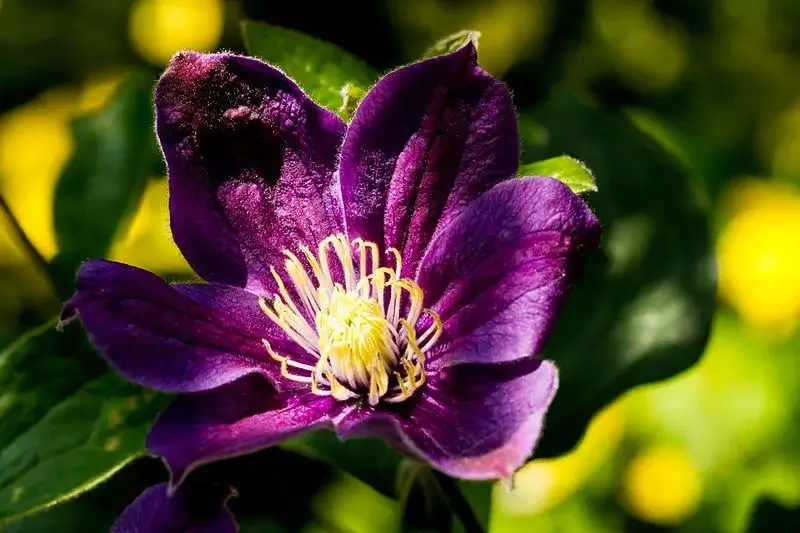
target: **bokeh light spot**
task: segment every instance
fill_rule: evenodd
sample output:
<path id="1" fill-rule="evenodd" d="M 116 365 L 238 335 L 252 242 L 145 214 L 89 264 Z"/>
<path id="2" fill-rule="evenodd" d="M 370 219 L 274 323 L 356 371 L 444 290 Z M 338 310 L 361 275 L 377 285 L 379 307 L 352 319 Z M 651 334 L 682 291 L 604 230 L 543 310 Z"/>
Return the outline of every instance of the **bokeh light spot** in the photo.
<path id="1" fill-rule="evenodd" d="M 696 510 L 702 493 L 702 481 L 698 471 L 682 448 L 663 445 L 645 451 L 633 459 L 625 472 L 623 482 L 623 499 L 630 512 L 638 518 L 652 523 L 665 526 L 676 525 L 682 522 Z"/>
<path id="2" fill-rule="evenodd" d="M 129 32 L 134 49 L 147 61 L 159 65 L 166 64 L 175 52 L 185 49 L 208 51 L 216 47 L 221 37 L 224 23 L 224 8 L 221 0 L 137 0 L 132 9 L 129 21 Z"/>
<path id="3" fill-rule="evenodd" d="M 168 183 L 166 179 L 157 179 L 149 182 L 134 216 L 125 235 L 114 243 L 110 255 L 113 260 L 135 265 L 141 268 L 161 273 L 178 274 L 191 274 L 191 269 L 175 244 L 170 231 L 168 207 Z"/>
<path id="4" fill-rule="evenodd" d="M 30 240 L 43 256 L 49 259 L 55 255 L 56 245 L 53 229 L 52 207 L 55 182 L 72 151 L 73 145 L 69 124 L 76 93 L 67 89 L 58 89 L 44 94 L 30 103 L 8 113 L 0 121 L 0 189 Z"/>
<path id="5" fill-rule="evenodd" d="M 719 237 L 718 250 L 720 276 L 719 287 L 721 296 L 734 307 L 741 316 L 755 327 L 779 334 L 788 334 L 795 328 L 800 314 L 800 210 L 800 193 L 778 186 L 751 188 L 753 194 L 752 202 L 748 202 L 747 196 L 739 194 L 736 200 L 737 209 Z"/>

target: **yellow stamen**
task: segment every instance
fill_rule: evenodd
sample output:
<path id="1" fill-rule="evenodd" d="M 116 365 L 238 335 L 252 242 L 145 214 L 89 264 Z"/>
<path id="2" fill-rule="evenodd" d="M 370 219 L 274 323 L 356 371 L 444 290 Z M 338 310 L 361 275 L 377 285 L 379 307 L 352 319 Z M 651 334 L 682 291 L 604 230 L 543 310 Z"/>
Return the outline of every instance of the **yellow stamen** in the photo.
<path id="1" fill-rule="evenodd" d="M 402 259 L 399 251 L 393 248 L 386 250 L 394 258 L 394 268 L 380 266 L 379 247 L 374 243 L 358 239 L 349 242 L 344 235 L 332 235 L 319 242 L 317 257 L 304 243 L 298 246 L 305 263 L 293 252 L 285 250 L 285 269 L 290 285 L 271 267 L 278 293 L 270 299 L 260 297 L 259 304 L 265 314 L 287 334 L 316 364 L 308 364 L 275 352 L 268 341 L 263 340 L 269 356 L 281 365 L 281 375 L 288 379 L 309 384 L 314 394 L 331 396 L 341 401 L 364 396 L 372 406 L 380 402 L 399 403 L 409 398 L 426 382 L 425 356 L 441 335 L 442 321 L 434 311 L 423 308 L 423 291 L 414 281 L 401 277 Z M 427 313 L 434 321 L 421 335 L 416 330 L 417 321 Z M 401 309 L 406 309 L 405 317 L 400 317 Z M 333 256 L 337 261 L 335 268 L 331 261 Z M 389 302 L 384 302 L 387 291 Z"/>

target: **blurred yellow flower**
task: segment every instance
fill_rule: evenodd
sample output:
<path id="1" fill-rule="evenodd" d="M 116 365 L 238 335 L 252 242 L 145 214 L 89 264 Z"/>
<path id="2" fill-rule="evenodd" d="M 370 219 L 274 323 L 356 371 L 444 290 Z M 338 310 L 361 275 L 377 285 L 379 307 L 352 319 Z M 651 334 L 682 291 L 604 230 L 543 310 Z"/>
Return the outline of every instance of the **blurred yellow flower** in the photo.
<path id="1" fill-rule="evenodd" d="M 0 190 L 32 243 L 48 259 L 55 255 L 56 245 L 53 229 L 52 206 L 55 181 L 72 151 L 72 139 L 69 127 L 76 97 L 76 90 L 60 88 L 44 94 L 30 103 L 13 110 L 0 119 Z"/>
<path id="2" fill-rule="evenodd" d="M 80 91 L 77 96 L 74 113 L 77 115 L 83 115 L 97 112 L 108 103 L 124 79 L 124 75 L 117 73 L 105 73 L 107 74 L 96 75 L 90 78 L 83 83 Z"/>
<path id="3" fill-rule="evenodd" d="M 742 186 L 742 190 L 734 193 L 730 202 L 735 211 L 720 236 L 717 244 L 720 274 L 719 287 L 721 296 L 733 306 L 743 318 L 756 327 L 779 334 L 787 334 L 794 330 L 800 317 L 800 211 L 800 193 L 778 185 L 764 182 L 758 185 L 747 183 Z"/>
<path id="4" fill-rule="evenodd" d="M 622 405 L 618 402 L 609 406 L 595 416 L 578 446 L 571 452 L 557 458 L 537 459 L 527 464 L 515 476 L 512 490 L 499 485 L 495 493 L 495 500 L 502 509 L 511 514 L 523 515 L 540 513 L 557 506 L 583 486 L 589 476 L 603 463 L 609 460 L 623 435 L 625 425 Z"/>
<path id="5" fill-rule="evenodd" d="M 55 186 L 62 170 L 74 149 L 69 122 L 77 116 L 99 110 L 106 104 L 124 77 L 118 74 L 112 73 L 92 77 L 80 86 L 55 88 L 0 117 L 0 191 L 30 241 L 46 259 L 51 259 L 58 252 L 53 225 L 53 203 Z M 166 179 L 150 183 L 128 230 L 113 246 L 111 257 L 159 272 L 184 275 L 191 271 L 172 240 L 168 225 Z M 17 241 L 6 218 L 0 215 L 0 269 L 9 264 L 9 271 L 4 276 L 6 283 L 0 284 L 0 316 L 14 316 L 18 308 L 46 297 L 50 289 L 43 272 L 27 267 L 31 261 Z"/>
<path id="6" fill-rule="evenodd" d="M 166 179 L 149 181 L 136 213 L 124 237 L 116 241 L 110 253 L 110 258 L 156 272 L 171 274 L 188 274 L 192 272 L 173 240 L 169 226 L 168 199 L 168 183 Z"/>
<path id="7" fill-rule="evenodd" d="M 720 211 L 722 216 L 728 219 L 748 209 L 796 209 L 800 196 L 800 190 L 790 184 L 751 177 L 738 179 L 732 183 L 722 196 L 720 204 Z"/>
<path id="8" fill-rule="evenodd" d="M 9 112 L 0 119 L 0 190 L 29 239 L 45 258 L 50 259 L 55 255 L 57 248 L 53 226 L 52 204 L 55 185 L 59 176 L 73 149 L 70 122 L 75 116 L 96 111 L 107 102 L 123 78 L 119 74 L 109 74 L 92 78 L 79 87 L 60 87 L 47 91 L 32 101 Z M 4 260 L 14 257 L 22 258 L 15 254 L 5 254 L 8 245 L 0 242 Z"/>
<path id="9" fill-rule="evenodd" d="M 677 525 L 691 515 L 698 507 L 702 493 L 702 478 L 683 448 L 663 445 L 646 450 L 632 460 L 628 466 L 623 478 L 622 493 L 623 501 L 631 514 L 642 520 L 664 526 Z"/>
<path id="10" fill-rule="evenodd" d="M 221 37 L 224 23 L 224 8 L 221 0 L 137 0 L 132 9 L 129 21 L 129 33 L 134 48 L 144 59 L 158 65 L 166 64 L 175 52 L 185 49 L 208 51 L 216 47 Z"/>
<path id="11" fill-rule="evenodd" d="M 53 226 L 53 200 L 55 185 L 63 167 L 72 153 L 73 143 L 69 124 L 74 115 L 99 109 L 108 99 L 122 78 L 104 75 L 88 80 L 82 87 L 58 87 L 45 92 L 27 104 L 12 110 L 0 117 L 0 191 L 29 240 L 42 256 L 49 260 L 56 254 L 57 248 Z M 20 307 L 32 305 L 40 305 L 52 291 L 43 271 L 31 267 L 27 251 L 20 244 L 5 216 L 0 216 L 0 269 L 4 269 L 3 282 L 0 286 L 0 316 L 4 325 L 13 324 Z"/>

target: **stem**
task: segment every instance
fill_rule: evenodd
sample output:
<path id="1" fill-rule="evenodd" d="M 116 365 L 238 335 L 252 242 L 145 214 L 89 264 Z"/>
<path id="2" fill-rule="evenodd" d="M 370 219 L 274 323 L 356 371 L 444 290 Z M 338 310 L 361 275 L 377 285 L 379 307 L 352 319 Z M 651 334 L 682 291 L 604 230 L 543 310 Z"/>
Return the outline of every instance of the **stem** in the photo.
<path id="1" fill-rule="evenodd" d="M 17 219 L 14 215 L 2 194 L 0 194 L 0 209 L 6 216 L 11 226 L 12 230 L 23 247 L 31 257 L 38 265 L 46 275 L 50 273 L 50 267 L 47 261 L 29 239 Z"/>
<path id="2" fill-rule="evenodd" d="M 461 523 L 466 533 L 485 533 L 484 529 L 480 523 L 471 505 L 464 496 L 463 492 L 455 480 L 440 472 L 434 470 L 432 474 L 440 489 L 442 495 L 453 512 Z"/>

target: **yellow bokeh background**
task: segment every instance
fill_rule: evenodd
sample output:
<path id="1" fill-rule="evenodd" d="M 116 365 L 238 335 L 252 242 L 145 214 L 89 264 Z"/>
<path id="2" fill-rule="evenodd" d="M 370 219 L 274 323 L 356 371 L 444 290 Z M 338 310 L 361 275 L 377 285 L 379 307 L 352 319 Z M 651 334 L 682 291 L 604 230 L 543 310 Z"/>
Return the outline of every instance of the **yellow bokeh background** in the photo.
<path id="1" fill-rule="evenodd" d="M 730 192 L 728 219 L 718 241 L 719 273 L 719 288 L 721 296 L 729 303 L 752 325 L 777 335 L 787 335 L 793 332 L 800 317 L 800 218 L 800 191 L 792 186 L 755 180 L 738 182 Z"/>
<path id="2" fill-rule="evenodd" d="M 221 38 L 224 22 L 224 6 L 220 0 L 137 0 L 133 5 L 129 21 L 129 32 L 131 41 L 136 51 L 146 60 L 157 65 L 165 65 L 176 51 L 187 49 L 203 51 L 210 51 L 214 49 Z"/>

